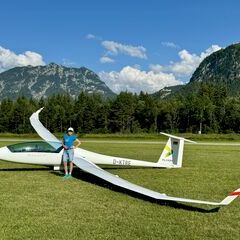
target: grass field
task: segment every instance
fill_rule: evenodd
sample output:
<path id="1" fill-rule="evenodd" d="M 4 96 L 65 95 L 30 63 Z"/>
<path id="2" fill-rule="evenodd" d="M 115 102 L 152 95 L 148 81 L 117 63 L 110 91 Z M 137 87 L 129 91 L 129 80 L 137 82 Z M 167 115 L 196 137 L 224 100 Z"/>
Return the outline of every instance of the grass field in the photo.
<path id="1" fill-rule="evenodd" d="M 101 139 L 110 140 L 115 140 L 113 141 L 122 140 L 120 141 L 125 140 L 129 141 L 133 140 L 150 141 L 160 141 L 164 140 L 165 142 L 166 137 L 159 133 L 154 133 L 156 134 L 151 133 L 127 134 L 126 133 L 122 134 L 118 133 L 108 134 L 86 134 L 78 133 L 78 135 L 81 139 L 86 140 L 103 140 Z M 211 141 L 218 142 L 235 141 L 240 142 L 240 134 L 233 133 L 229 134 L 204 134 L 180 133 L 176 133 L 176 135 L 181 137 L 188 138 L 195 141 Z M 7 142 L 8 139 L 39 139 L 39 135 L 36 133 L 21 134 L 5 133 L 0 133 L 0 140 L 5 138 Z M 55 133 L 53 134 L 59 138 L 62 138 L 63 134 L 64 133 Z"/>
<path id="2" fill-rule="evenodd" d="M 75 168 L 73 180 L 63 180 L 61 172 L 54 172 L 48 168 L 40 166 L 24 165 L 0 161 L 0 239 L 113 239 L 223 239 L 240 239 L 240 197 L 230 205 L 216 210 L 209 206 L 199 205 L 165 204 L 138 197 L 134 195 L 125 193 L 98 179 Z M 240 187 L 239 177 L 240 161 L 240 146 L 186 145 L 184 154 L 183 169 L 119 169 L 109 168 L 108 171 L 139 185 L 170 195 L 203 200 L 220 201 L 230 192 Z M 100 142 L 83 142 L 82 147 L 89 150 L 107 154 L 151 161 L 157 161 L 164 145 L 154 144 L 118 143 L 114 142 L 108 143 Z M 1 147 L 14 142 L 0 142 Z"/>

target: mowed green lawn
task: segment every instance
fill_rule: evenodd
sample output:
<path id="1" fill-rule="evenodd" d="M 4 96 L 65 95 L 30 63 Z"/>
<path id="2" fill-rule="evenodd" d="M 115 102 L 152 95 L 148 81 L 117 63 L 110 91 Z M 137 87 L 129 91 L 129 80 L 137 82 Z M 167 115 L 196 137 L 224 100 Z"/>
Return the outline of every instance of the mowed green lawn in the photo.
<path id="1" fill-rule="evenodd" d="M 0 239 L 93 239 L 219 239 L 240 239 L 240 198 L 236 199 L 233 203 L 218 210 L 211 206 L 187 204 L 165 204 L 138 197 L 133 194 L 126 193 L 88 174 L 76 169 L 72 180 L 64 180 L 61 172 L 55 172 L 46 167 L 39 166 L 18 164 L 0 161 Z M 115 169 L 111 167 L 107 170 L 129 181 L 160 192 L 175 196 L 204 200 L 219 201 L 226 197 L 228 193 L 240 187 L 240 146 L 220 146 L 192 145 L 185 145 L 183 169 Z M 157 161 L 163 148 L 163 144 L 110 143 L 96 142 L 98 143 L 83 142 L 82 147 L 89 150 L 107 154 L 151 161 Z M 1 146 L 12 143 L 0 142 Z"/>

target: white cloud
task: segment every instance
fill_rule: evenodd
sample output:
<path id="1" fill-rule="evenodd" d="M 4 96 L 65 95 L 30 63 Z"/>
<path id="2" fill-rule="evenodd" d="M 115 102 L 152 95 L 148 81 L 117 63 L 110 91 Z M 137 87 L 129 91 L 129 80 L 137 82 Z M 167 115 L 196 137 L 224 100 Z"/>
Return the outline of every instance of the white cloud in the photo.
<path id="1" fill-rule="evenodd" d="M 158 64 L 150 64 L 149 66 L 150 70 L 154 72 L 155 73 L 163 72 L 164 71 L 164 67 L 162 65 Z"/>
<path id="2" fill-rule="evenodd" d="M 84 37 L 88 40 L 93 40 L 102 41 L 102 37 L 100 36 L 98 36 L 90 33 L 88 34 Z"/>
<path id="3" fill-rule="evenodd" d="M 100 58 L 100 62 L 103 63 L 113 63 L 114 61 L 115 60 L 111 58 L 106 56 L 104 56 Z"/>
<path id="4" fill-rule="evenodd" d="M 95 39 L 96 37 L 96 36 L 92 34 L 88 34 L 84 37 L 87 37 L 85 38 L 90 40 L 91 39 Z"/>
<path id="5" fill-rule="evenodd" d="M 64 58 L 62 60 L 62 64 L 65 66 L 76 66 L 76 63 L 68 59 Z"/>
<path id="6" fill-rule="evenodd" d="M 176 44 L 172 42 L 161 42 L 162 45 L 166 47 L 173 48 L 178 48 L 180 47 Z"/>
<path id="7" fill-rule="evenodd" d="M 155 65 L 150 65 L 150 69 L 156 73 L 159 72 L 163 72 L 172 73 L 176 76 L 190 76 L 196 69 L 203 60 L 208 56 L 214 52 L 215 52 L 221 49 L 221 47 L 217 45 L 213 45 L 199 55 L 193 53 L 193 54 L 190 53 L 186 50 L 181 50 L 178 54 L 180 58 L 180 62 L 171 62 L 171 64 L 165 66 L 157 64 Z"/>
<path id="8" fill-rule="evenodd" d="M 139 69 L 130 66 L 126 66 L 119 72 L 116 71 L 106 72 L 103 71 L 99 73 L 100 78 L 115 92 L 118 93 L 122 91 L 130 91 L 135 93 L 139 93 L 140 91 L 144 91 L 150 93 L 155 92 L 167 86 L 171 86 L 179 84 L 182 84 L 182 82 L 178 81 L 173 74 L 160 72 L 161 73 L 156 73 L 153 71 L 142 71 Z"/>
<path id="9" fill-rule="evenodd" d="M 30 65 L 34 66 L 41 65 L 45 65 L 45 62 L 43 61 L 43 57 L 39 54 L 35 52 L 27 51 L 21 54 L 17 54 L 12 51 L 8 49 L 6 49 L 0 46 L 0 72 L 7 70 L 14 67 L 21 66 L 25 66 Z"/>
<path id="10" fill-rule="evenodd" d="M 168 65 L 152 64 L 149 65 L 149 71 L 142 71 L 139 66 L 126 66 L 119 71 L 103 72 L 105 71 L 100 72 L 99 74 L 101 78 L 114 92 L 118 93 L 121 91 L 126 91 L 126 90 L 137 93 L 141 91 L 152 93 L 157 91 L 167 86 L 171 86 L 183 83 L 178 79 L 184 77 L 189 77 L 196 69 L 203 60 L 212 53 L 221 49 L 221 47 L 217 45 L 213 45 L 198 55 L 193 53 L 191 53 L 184 49 L 184 50 L 179 51 L 178 56 L 179 54 L 180 61 L 176 62 L 172 62 Z M 112 49 L 109 47 L 112 53 L 118 54 L 119 49 L 115 49 L 115 44 L 114 43 Z"/>
<path id="11" fill-rule="evenodd" d="M 108 54 L 115 55 L 122 54 L 143 59 L 147 59 L 146 53 L 146 49 L 142 46 L 137 46 L 127 45 L 119 43 L 112 41 L 103 41 L 102 44 L 103 47 L 108 50 Z"/>

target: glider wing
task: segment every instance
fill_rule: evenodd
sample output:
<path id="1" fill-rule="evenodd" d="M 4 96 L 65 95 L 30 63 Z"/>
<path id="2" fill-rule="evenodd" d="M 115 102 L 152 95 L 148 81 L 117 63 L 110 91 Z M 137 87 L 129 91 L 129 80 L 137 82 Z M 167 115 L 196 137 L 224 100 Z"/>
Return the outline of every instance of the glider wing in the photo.
<path id="1" fill-rule="evenodd" d="M 218 206 L 230 204 L 236 197 L 240 195 L 240 188 L 233 192 L 221 202 L 213 202 L 181 198 L 169 196 L 165 194 L 154 191 L 129 182 L 102 169 L 90 161 L 84 158 L 78 157 L 74 157 L 74 164 L 84 171 L 96 176 L 112 184 L 146 196 L 156 199 L 160 200 L 169 201 L 181 202 L 190 203 L 205 204 Z M 39 120 L 39 114 L 43 108 L 42 108 L 37 111 L 33 113 L 30 119 L 31 124 L 41 138 L 48 142 L 52 142 L 59 143 L 60 141 L 49 131 L 45 128 Z"/>
<path id="2" fill-rule="evenodd" d="M 60 143 L 59 139 L 58 139 L 47 129 L 46 129 L 40 121 L 39 118 L 39 113 L 44 109 L 42 108 L 32 114 L 30 118 L 30 122 L 32 126 L 41 138 L 48 142 L 56 142 Z"/>
<path id="3" fill-rule="evenodd" d="M 232 194 L 240 191 L 240 189 L 236 190 L 235 192 L 231 193 L 229 197 L 225 198 L 222 202 L 214 202 L 197 200 L 182 198 L 174 197 L 145 188 L 127 181 L 102 169 L 86 159 L 77 157 L 75 157 L 73 163 L 81 169 L 110 183 L 119 187 L 147 196 L 158 200 L 171 201 L 188 203 L 192 203 L 203 204 L 219 206 L 223 205 L 227 205 L 234 200 L 237 196 L 237 194 Z"/>

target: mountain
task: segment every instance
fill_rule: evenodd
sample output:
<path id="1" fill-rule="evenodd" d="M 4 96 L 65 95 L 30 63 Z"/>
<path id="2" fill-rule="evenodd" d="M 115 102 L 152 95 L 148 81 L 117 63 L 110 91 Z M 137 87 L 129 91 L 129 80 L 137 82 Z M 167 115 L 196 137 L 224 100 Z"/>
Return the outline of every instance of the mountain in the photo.
<path id="1" fill-rule="evenodd" d="M 233 44 L 224 49 L 218 50 L 220 51 L 215 52 L 203 60 L 202 62 L 193 74 L 190 80 L 189 84 L 194 83 L 204 82 L 219 85 L 224 85 L 228 88 L 229 95 L 233 96 L 240 93 L 240 43 L 236 43 L 238 44 Z"/>
<path id="2" fill-rule="evenodd" d="M 63 93 L 68 93 L 74 97 L 78 96 L 82 91 L 90 94 L 93 93 L 97 93 L 101 94 L 105 96 L 114 96 L 115 94 L 108 88 L 104 82 L 100 80 L 99 76 L 92 71 L 84 67 L 78 68 L 74 68 L 66 67 L 53 63 L 43 66 L 36 66 L 16 67 L 7 71 L 0 73 L 0 99 L 7 98 L 15 99 L 19 96 L 33 97 L 34 98 L 39 99 L 42 97 L 47 97 L 54 94 Z"/>
<path id="3" fill-rule="evenodd" d="M 150 95 L 153 96 L 155 98 L 160 98 L 162 99 L 167 98 L 167 97 L 172 95 L 177 92 L 185 86 L 186 85 L 174 85 L 176 86 L 165 87 L 157 92 L 156 92 Z"/>
<path id="4" fill-rule="evenodd" d="M 240 91 L 240 43 L 236 43 L 229 46 L 224 49 L 215 52 L 210 55 L 203 60 L 193 74 L 188 84 L 184 85 L 181 87 L 176 86 L 169 88 L 165 88 L 154 94 L 154 95 L 162 98 L 175 96 L 176 94 L 186 95 L 189 93 L 198 92 L 199 89 L 202 83 L 210 84 L 217 87 L 222 86 L 226 87 L 229 96 L 234 96 L 239 95 Z"/>

